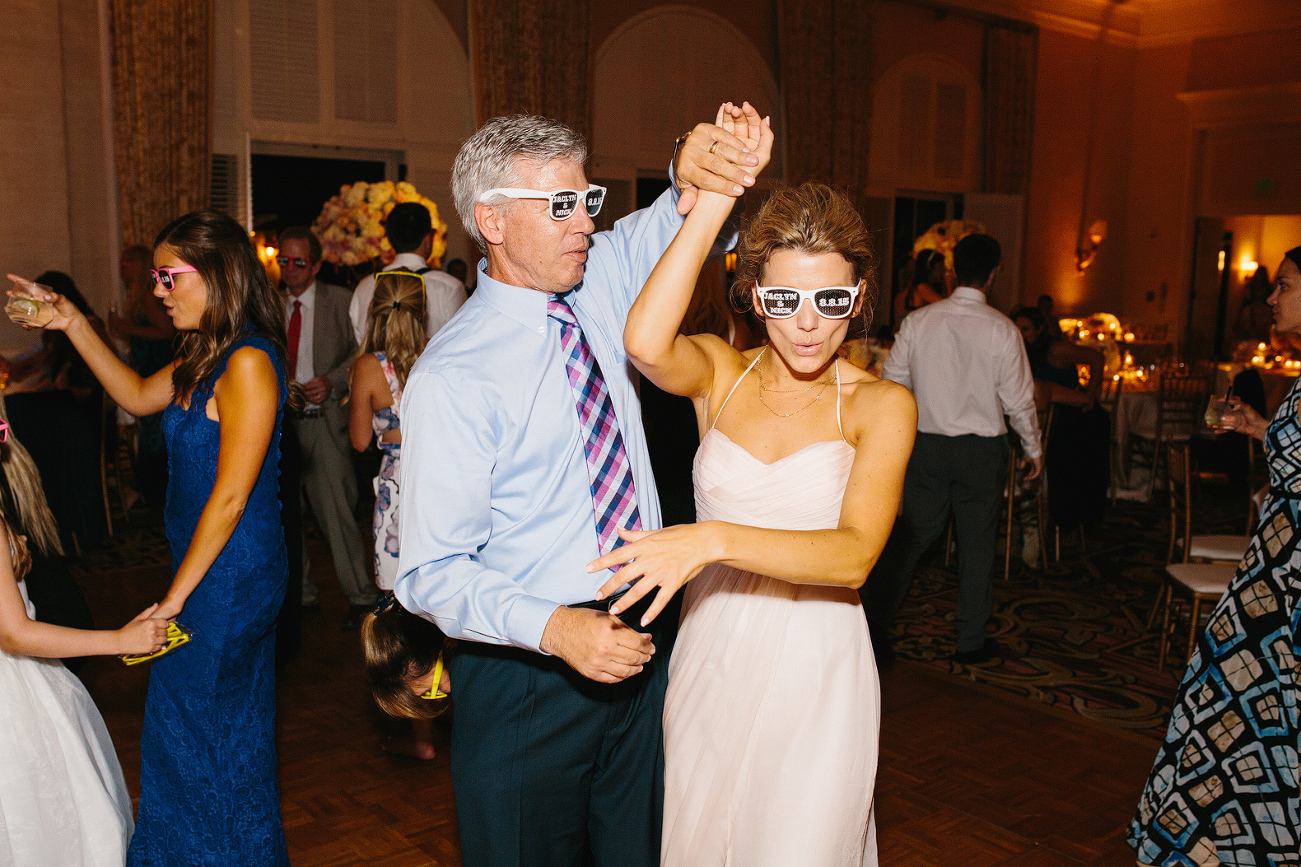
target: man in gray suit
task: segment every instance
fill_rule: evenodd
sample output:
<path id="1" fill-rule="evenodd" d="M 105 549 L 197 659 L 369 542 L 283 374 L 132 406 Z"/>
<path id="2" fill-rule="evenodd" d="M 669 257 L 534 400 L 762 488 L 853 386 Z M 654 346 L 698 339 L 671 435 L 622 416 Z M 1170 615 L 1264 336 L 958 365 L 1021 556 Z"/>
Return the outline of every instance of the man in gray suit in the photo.
<path id="1" fill-rule="evenodd" d="M 362 616 L 374 605 L 376 593 L 367 568 L 368 548 L 364 546 L 354 515 L 357 493 L 347 432 L 347 412 L 338 402 L 348 389 L 349 363 L 357 347 L 348 313 L 351 296 L 347 289 L 315 281 L 321 265 L 321 244 L 307 227 L 295 226 L 281 231 L 278 260 L 287 292 L 288 377 L 301 384 L 307 405 L 296 413 L 295 424 L 302 449 L 302 483 L 313 514 L 329 543 L 337 577 L 351 607 L 342 624 L 345 629 L 359 628 Z M 316 589 L 303 568 L 303 607 L 316 607 Z"/>

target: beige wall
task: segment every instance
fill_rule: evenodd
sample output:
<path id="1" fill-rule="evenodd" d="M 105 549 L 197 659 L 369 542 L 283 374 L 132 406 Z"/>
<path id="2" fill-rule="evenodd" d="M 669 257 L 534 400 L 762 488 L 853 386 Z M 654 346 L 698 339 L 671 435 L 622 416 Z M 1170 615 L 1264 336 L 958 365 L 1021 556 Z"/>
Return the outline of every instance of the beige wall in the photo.
<path id="1" fill-rule="evenodd" d="M 1098 109 L 1090 131 L 1090 106 L 1094 96 L 1092 82 L 1099 44 L 1096 40 L 1045 30 L 1040 33 L 1031 178 L 1027 207 L 1026 263 L 1023 295 L 1027 300 L 1050 293 L 1063 313 L 1121 312 L 1124 280 L 1124 240 L 1127 231 L 1126 192 L 1131 132 L 1130 120 L 1135 74 L 1134 55 L 1114 45 L 1105 44 L 1097 91 Z M 1100 219 L 1108 222 L 1108 236 L 1084 275 L 1077 274 L 1075 252 L 1083 213 L 1086 226 Z M 1086 206 L 1085 185 L 1086 167 L 1090 177 Z M 1091 169 L 1086 166 L 1092 148 Z"/>
<path id="2" fill-rule="evenodd" d="M 113 223 L 108 193 L 109 166 L 104 130 L 99 18 L 97 0 L 8 0 L 0 6 L 0 124 L 0 183 L 6 191 L 6 206 L 0 209 L 0 274 L 13 272 L 30 278 L 47 269 L 60 270 L 71 275 L 96 310 L 104 314 L 115 286 L 116 256 L 108 227 Z M 32 337 L 0 317 L 0 350 L 11 351 L 30 342 Z"/>

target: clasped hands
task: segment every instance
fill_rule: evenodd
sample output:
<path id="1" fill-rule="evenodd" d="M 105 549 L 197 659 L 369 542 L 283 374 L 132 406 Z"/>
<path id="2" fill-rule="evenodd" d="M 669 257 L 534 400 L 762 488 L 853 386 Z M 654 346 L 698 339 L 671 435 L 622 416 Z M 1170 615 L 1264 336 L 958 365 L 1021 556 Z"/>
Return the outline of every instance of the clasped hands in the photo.
<path id="1" fill-rule="evenodd" d="M 755 185 L 755 175 L 751 172 L 763 169 L 760 158 L 755 152 L 767 125 L 748 101 L 739 106 L 729 102 L 721 106 L 715 123 L 699 123 L 681 142 L 674 167 L 674 174 L 680 193 L 677 206 L 679 214 L 687 214 L 694 206 L 699 190 L 706 190 L 734 197 L 740 197 L 746 188 Z"/>
<path id="2" fill-rule="evenodd" d="M 585 677 L 602 683 L 615 683 L 640 673 L 656 652 L 650 634 L 634 630 L 617 617 L 657 587 L 659 591 L 641 621 L 643 628 L 658 616 L 679 588 L 717 558 L 711 555 L 715 525 L 707 522 L 703 524 L 680 525 L 656 531 L 628 531 L 621 528 L 618 534 L 627 543 L 587 565 L 589 575 L 617 565 L 623 566 L 596 592 L 597 599 L 606 598 L 629 581 L 634 584 L 607 613 L 591 609 L 558 607 L 545 626 L 540 649 L 560 658 Z"/>

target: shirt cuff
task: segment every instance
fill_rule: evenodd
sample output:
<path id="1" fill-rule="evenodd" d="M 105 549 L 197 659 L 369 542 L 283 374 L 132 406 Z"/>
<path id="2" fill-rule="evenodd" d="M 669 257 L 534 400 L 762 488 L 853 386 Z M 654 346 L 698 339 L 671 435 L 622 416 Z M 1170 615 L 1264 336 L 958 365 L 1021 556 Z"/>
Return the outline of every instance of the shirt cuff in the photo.
<path id="1" fill-rule="evenodd" d="M 506 625 L 511 643 L 528 650 L 548 655 L 539 647 L 547 624 L 557 608 L 562 607 L 559 603 L 532 596 L 523 596 L 516 600 L 507 616 Z"/>

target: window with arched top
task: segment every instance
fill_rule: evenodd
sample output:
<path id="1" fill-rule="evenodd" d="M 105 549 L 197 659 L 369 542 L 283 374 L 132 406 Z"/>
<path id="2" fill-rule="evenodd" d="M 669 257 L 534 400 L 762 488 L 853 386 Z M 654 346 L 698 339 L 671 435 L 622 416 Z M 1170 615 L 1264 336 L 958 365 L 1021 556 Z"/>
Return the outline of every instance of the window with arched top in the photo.
<path id="1" fill-rule="evenodd" d="M 664 177 L 676 137 L 702 121 L 712 121 L 720 104 L 726 101 L 750 100 L 762 114 L 772 115 L 779 142 L 772 163 L 765 172 L 765 180 L 783 175 L 781 99 L 773 74 L 749 39 L 729 21 L 711 12 L 692 6 L 656 6 L 623 22 L 598 48 L 593 65 L 592 129 L 590 177 L 609 187 L 610 221 L 634 209 L 637 177 Z"/>
<path id="2" fill-rule="evenodd" d="M 982 86 L 968 70 L 944 55 L 923 52 L 904 59 L 885 72 L 875 84 L 871 157 L 871 178 L 874 187 L 919 189 L 952 192 L 974 191 L 980 189 L 982 117 Z"/>

